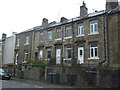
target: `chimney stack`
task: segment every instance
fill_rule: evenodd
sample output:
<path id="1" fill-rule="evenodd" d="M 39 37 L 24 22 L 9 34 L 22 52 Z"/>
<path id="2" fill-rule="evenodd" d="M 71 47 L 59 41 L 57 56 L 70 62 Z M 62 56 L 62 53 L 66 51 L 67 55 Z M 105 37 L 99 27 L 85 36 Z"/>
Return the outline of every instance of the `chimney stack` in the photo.
<path id="1" fill-rule="evenodd" d="M 118 0 L 106 0 L 106 11 L 108 11 L 112 9 L 114 9 L 119 5 Z"/>
<path id="2" fill-rule="evenodd" d="M 69 20 L 67 18 L 63 17 L 61 17 L 60 22 L 65 22 L 63 21 Z"/>
<path id="3" fill-rule="evenodd" d="M 7 35 L 4 33 L 2 35 L 2 39 L 5 39 Z"/>
<path id="4" fill-rule="evenodd" d="M 88 14 L 88 10 L 86 6 L 86 4 L 83 0 L 83 4 L 84 5 L 80 6 L 80 17 L 83 17 Z"/>
<path id="5" fill-rule="evenodd" d="M 43 17 L 42 25 L 43 27 L 47 27 L 48 25 L 48 19 L 44 18 Z"/>

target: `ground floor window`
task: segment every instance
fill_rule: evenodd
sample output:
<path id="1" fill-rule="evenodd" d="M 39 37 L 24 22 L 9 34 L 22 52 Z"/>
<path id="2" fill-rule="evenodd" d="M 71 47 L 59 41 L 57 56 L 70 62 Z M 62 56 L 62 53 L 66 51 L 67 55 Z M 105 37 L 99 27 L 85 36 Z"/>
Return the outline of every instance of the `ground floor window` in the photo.
<path id="1" fill-rule="evenodd" d="M 47 48 L 46 51 L 47 51 L 46 56 L 46 58 L 51 58 L 51 48 Z"/>
<path id="2" fill-rule="evenodd" d="M 90 43 L 90 58 L 96 59 L 97 57 L 98 59 L 98 43 L 97 42 L 94 42 Z"/>
<path id="3" fill-rule="evenodd" d="M 71 45 L 67 46 L 66 47 L 66 57 L 65 55 L 66 59 L 71 60 L 72 57 L 71 52 L 72 52 Z"/>
<path id="4" fill-rule="evenodd" d="M 26 62 L 28 59 L 28 51 L 25 51 L 24 54 L 24 61 L 22 62 Z"/>

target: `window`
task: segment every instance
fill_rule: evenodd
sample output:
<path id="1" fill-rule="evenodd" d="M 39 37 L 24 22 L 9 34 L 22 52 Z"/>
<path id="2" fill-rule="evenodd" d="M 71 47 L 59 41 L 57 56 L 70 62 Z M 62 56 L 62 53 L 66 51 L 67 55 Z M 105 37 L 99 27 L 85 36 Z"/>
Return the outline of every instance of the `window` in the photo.
<path id="1" fill-rule="evenodd" d="M 84 35 L 84 28 L 83 23 L 79 23 L 81 24 L 78 24 L 78 36 L 80 36 Z"/>
<path id="2" fill-rule="evenodd" d="M 42 32 L 40 32 L 40 41 L 43 42 L 44 40 L 44 33 Z"/>
<path id="3" fill-rule="evenodd" d="M 57 28 L 56 31 L 56 40 L 61 40 L 62 31 L 61 28 Z"/>
<path id="4" fill-rule="evenodd" d="M 16 46 L 19 46 L 19 41 L 21 40 L 17 39 L 16 44 Z"/>
<path id="5" fill-rule="evenodd" d="M 25 41 L 25 45 L 28 45 L 29 43 L 29 36 L 26 36 Z"/>
<path id="6" fill-rule="evenodd" d="M 24 54 L 24 61 L 25 63 L 28 59 L 28 51 L 25 51 Z"/>
<path id="7" fill-rule="evenodd" d="M 0 42 L 0 50 L 2 50 L 2 42 Z"/>
<path id="8" fill-rule="evenodd" d="M 51 48 L 47 48 L 47 53 L 46 57 L 49 58 L 51 57 Z"/>
<path id="9" fill-rule="evenodd" d="M 71 60 L 72 56 L 71 55 L 71 46 L 66 46 L 66 58 Z"/>
<path id="10" fill-rule="evenodd" d="M 66 29 L 65 37 L 70 37 L 71 39 L 72 35 L 72 27 L 71 26 L 67 26 Z"/>
<path id="11" fill-rule="evenodd" d="M 47 40 L 52 40 L 52 31 L 48 31 L 47 34 Z"/>
<path id="12" fill-rule="evenodd" d="M 42 59 L 43 57 L 43 49 L 40 49 L 39 52 L 39 59 Z"/>
<path id="13" fill-rule="evenodd" d="M 90 44 L 90 58 L 93 59 L 98 59 L 98 43 L 96 42 L 94 42 Z"/>
<path id="14" fill-rule="evenodd" d="M 96 20 L 94 20 L 90 22 L 90 34 L 98 34 L 98 21 Z"/>

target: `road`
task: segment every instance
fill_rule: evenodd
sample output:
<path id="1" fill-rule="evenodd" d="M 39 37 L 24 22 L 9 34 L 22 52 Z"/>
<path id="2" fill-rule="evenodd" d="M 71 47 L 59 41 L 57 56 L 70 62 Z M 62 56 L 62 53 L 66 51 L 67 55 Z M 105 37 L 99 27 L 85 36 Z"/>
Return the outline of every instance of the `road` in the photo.
<path id="1" fill-rule="evenodd" d="M 72 88 L 69 86 L 57 85 L 45 83 L 36 81 L 23 81 L 25 80 L 21 81 L 23 80 L 17 80 L 13 79 L 11 80 L 0 80 L 1 83 L 2 81 L 2 88 Z"/>

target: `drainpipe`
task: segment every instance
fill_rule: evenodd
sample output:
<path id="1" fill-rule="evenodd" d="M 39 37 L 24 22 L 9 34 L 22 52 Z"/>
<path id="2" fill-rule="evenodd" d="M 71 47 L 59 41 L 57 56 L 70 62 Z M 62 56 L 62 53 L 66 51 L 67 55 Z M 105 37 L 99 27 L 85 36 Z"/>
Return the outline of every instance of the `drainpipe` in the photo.
<path id="1" fill-rule="evenodd" d="M 107 64 L 106 65 L 108 68 L 109 66 L 109 39 L 108 26 L 108 12 L 106 12 L 105 17 L 105 25 L 104 38 L 104 49 L 105 47 L 104 51 L 105 55 L 105 60 L 102 62 Z"/>
<path id="2" fill-rule="evenodd" d="M 74 44 L 75 46 L 74 39 L 74 28 L 73 17 L 72 20 L 72 64 L 73 68 L 75 65 L 75 61 L 74 54 L 75 56 L 74 51 Z"/>

